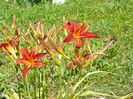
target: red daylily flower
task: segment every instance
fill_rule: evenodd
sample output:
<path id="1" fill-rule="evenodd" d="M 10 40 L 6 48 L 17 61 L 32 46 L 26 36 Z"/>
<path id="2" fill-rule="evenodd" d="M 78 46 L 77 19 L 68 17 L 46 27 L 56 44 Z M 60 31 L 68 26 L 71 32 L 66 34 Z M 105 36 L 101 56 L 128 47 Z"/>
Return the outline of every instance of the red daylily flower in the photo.
<path id="1" fill-rule="evenodd" d="M 38 50 L 38 46 L 37 48 L 35 48 L 30 51 L 29 52 L 26 48 L 22 48 L 21 50 L 22 58 L 16 60 L 17 63 L 21 63 L 26 65 L 25 66 L 23 70 L 23 77 L 25 78 L 26 75 L 29 70 L 32 66 L 42 66 L 44 63 L 37 60 L 38 59 L 43 57 L 46 53 L 42 53 L 36 54 L 34 53 Z"/>
<path id="2" fill-rule="evenodd" d="M 64 40 L 64 42 L 70 42 L 74 40 L 76 41 L 76 48 L 80 48 L 82 45 L 82 40 L 85 38 L 98 38 L 98 35 L 93 33 L 87 32 L 87 24 L 84 24 L 80 25 L 76 22 L 72 21 L 74 22 L 68 22 L 64 27 L 64 29 L 68 30 L 70 33 Z"/>

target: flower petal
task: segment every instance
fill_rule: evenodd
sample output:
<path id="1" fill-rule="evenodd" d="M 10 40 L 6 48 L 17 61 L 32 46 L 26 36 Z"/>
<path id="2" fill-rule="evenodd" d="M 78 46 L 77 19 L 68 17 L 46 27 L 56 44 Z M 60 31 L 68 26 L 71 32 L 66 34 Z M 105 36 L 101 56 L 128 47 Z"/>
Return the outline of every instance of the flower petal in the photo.
<path id="1" fill-rule="evenodd" d="M 90 58 L 91 54 L 85 54 L 83 57 L 83 58 L 88 59 Z"/>
<path id="2" fill-rule="evenodd" d="M 21 51 L 23 58 L 27 60 L 30 54 L 26 48 L 22 48 Z"/>
<path id="3" fill-rule="evenodd" d="M 80 48 L 82 45 L 82 40 L 80 39 L 76 39 L 76 48 Z"/>
<path id="4" fill-rule="evenodd" d="M 25 64 L 28 62 L 24 59 L 16 59 L 16 63 L 20 63 Z"/>
<path id="5" fill-rule="evenodd" d="M 63 42 L 69 42 L 74 40 L 73 36 L 72 35 L 71 33 L 70 35 L 69 35 L 65 38 Z"/>
<path id="6" fill-rule="evenodd" d="M 68 68 L 69 70 L 73 68 L 74 67 L 73 63 L 69 63 L 71 64 L 68 64 Z"/>
<path id="7" fill-rule="evenodd" d="M 64 26 L 64 29 L 68 30 L 71 34 L 72 33 L 79 27 L 77 22 L 75 21 L 71 22 L 68 22 L 67 25 Z"/>
<path id="8" fill-rule="evenodd" d="M 85 32 L 81 34 L 80 35 L 81 40 L 83 38 L 98 38 L 100 37 L 96 34 L 88 32 Z"/>
<path id="9" fill-rule="evenodd" d="M 30 51 L 30 55 L 33 57 L 38 50 L 39 50 L 40 46 L 40 44 L 34 48 Z"/>
<path id="10" fill-rule="evenodd" d="M 45 64 L 43 62 L 35 61 L 35 64 L 33 65 L 38 66 L 43 66 Z"/>
<path id="11" fill-rule="evenodd" d="M 79 62 L 79 60 L 75 60 L 77 59 L 73 60 L 73 65 L 77 65 Z"/>
<path id="12" fill-rule="evenodd" d="M 74 30 L 70 25 L 66 25 L 62 28 L 65 29 L 71 33 L 75 31 Z"/>
<path id="13" fill-rule="evenodd" d="M 88 27 L 87 29 L 87 23 L 86 25 L 85 23 L 81 25 L 81 29 L 80 30 L 81 34 L 87 31 Z"/>
<path id="14" fill-rule="evenodd" d="M 46 53 L 40 53 L 35 55 L 34 54 L 33 59 L 38 59 L 44 57 Z"/>
<path id="15" fill-rule="evenodd" d="M 25 66 L 23 70 L 23 78 L 25 78 L 27 73 L 31 67 L 27 66 Z"/>
<path id="16" fill-rule="evenodd" d="M 32 58 L 34 56 L 36 52 L 35 48 L 33 48 L 29 53 Z"/>
<path id="17" fill-rule="evenodd" d="M 74 31 L 78 29 L 79 27 L 78 22 L 74 21 L 72 23 L 71 21 L 71 26 L 74 30 Z"/>

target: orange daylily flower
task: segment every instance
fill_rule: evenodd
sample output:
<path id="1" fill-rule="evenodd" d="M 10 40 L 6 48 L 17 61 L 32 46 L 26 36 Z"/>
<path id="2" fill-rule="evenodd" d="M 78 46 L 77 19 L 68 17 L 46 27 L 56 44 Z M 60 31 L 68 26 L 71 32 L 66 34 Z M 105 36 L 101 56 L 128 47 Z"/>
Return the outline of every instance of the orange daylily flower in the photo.
<path id="1" fill-rule="evenodd" d="M 30 68 L 31 70 L 31 67 L 35 66 L 39 67 L 37 66 L 43 66 L 44 64 L 44 63 L 37 60 L 38 59 L 43 57 L 46 53 L 43 53 L 35 54 L 38 49 L 38 48 L 39 47 L 35 48 L 30 51 L 29 52 L 26 48 L 22 48 L 21 50 L 22 58 L 19 59 L 19 57 L 16 61 L 17 63 L 21 63 L 26 65 L 25 66 L 23 70 L 23 77 L 25 78 L 26 75 L 29 70 Z"/>
<path id="2" fill-rule="evenodd" d="M 87 24 L 84 24 L 84 23 L 80 25 L 76 22 L 74 21 L 72 22 L 68 22 L 64 27 L 64 29 L 69 30 L 67 31 L 71 33 L 64 39 L 64 42 L 70 42 L 74 40 L 76 41 L 76 48 L 80 48 L 82 45 L 82 43 L 83 39 L 88 38 L 98 38 L 98 35 L 94 33 L 87 32 Z"/>
<path id="3" fill-rule="evenodd" d="M 12 55 L 14 58 L 15 60 L 17 58 L 15 48 L 16 50 L 19 44 L 18 36 L 15 37 L 5 42 L 0 42 L 0 50 L 4 51 L 7 55 Z"/>
<path id="4" fill-rule="evenodd" d="M 13 46 L 8 42 L 0 42 L 0 49 L 1 49 L 8 55 L 14 55 L 12 56 L 16 59 L 17 58 L 15 50 Z"/>

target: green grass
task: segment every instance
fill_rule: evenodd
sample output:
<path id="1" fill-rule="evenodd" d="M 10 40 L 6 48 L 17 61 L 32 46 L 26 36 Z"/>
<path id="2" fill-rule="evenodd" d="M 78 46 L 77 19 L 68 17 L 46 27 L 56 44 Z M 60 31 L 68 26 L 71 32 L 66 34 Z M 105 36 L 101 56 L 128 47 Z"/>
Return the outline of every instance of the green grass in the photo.
<path id="1" fill-rule="evenodd" d="M 44 21 L 45 27 L 45 29 L 50 28 L 54 23 L 59 28 L 62 24 L 62 20 L 64 15 L 68 20 L 75 20 L 79 22 L 84 22 L 88 24 L 89 26 L 89 31 L 94 32 L 100 35 L 100 40 L 98 40 L 99 42 L 94 41 L 96 40 L 91 41 L 95 43 L 93 47 L 99 48 L 103 45 L 102 41 L 107 37 L 111 37 L 112 33 L 116 37 L 116 41 L 106 53 L 110 56 L 109 57 L 108 59 L 101 57 L 95 62 L 95 64 L 87 69 L 86 72 L 87 74 L 87 70 L 91 71 L 100 70 L 108 71 L 113 73 L 113 75 L 101 76 L 94 76 L 90 78 L 89 79 L 91 84 L 92 84 L 89 89 L 90 89 L 102 92 L 109 92 L 107 93 L 113 92 L 118 95 L 125 95 L 133 91 L 133 37 L 133 18 L 132 20 L 133 14 L 133 1 L 131 0 L 67 0 L 66 4 L 60 5 L 52 5 L 49 3 L 39 4 L 32 7 L 28 8 L 21 7 L 14 3 L 6 3 L 2 0 L 0 0 L 0 24 L 5 23 L 9 25 L 13 15 L 16 15 L 17 19 L 17 25 L 22 28 L 22 31 L 26 31 L 26 27 L 30 22 L 34 23 L 40 20 Z M 2 58 L 0 60 L 0 82 L 7 84 L 7 78 L 11 75 L 8 73 L 13 72 L 7 68 L 11 68 L 10 67 L 8 63 L 8 59 L 6 56 L 6 60 L 2 60 Z M 5 57 L 1 52 L 0 57 Z M 0 38 L 1 42 L 2 38 Z"/>

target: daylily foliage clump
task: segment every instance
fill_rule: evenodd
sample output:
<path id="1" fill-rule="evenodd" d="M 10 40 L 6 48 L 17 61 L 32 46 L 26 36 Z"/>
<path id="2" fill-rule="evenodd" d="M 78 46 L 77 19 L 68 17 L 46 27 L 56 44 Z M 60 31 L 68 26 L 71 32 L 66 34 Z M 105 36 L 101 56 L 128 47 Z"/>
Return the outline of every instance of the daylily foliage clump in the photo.
<path id="1" fill-rule="evenodd" d="M 48 30 L 44 30 L 44 26 L 42 22 L 40 22 L 40 21 L 35 24 L 29 24 L 26 33 L 22 33 L 20 29 L 16 27 L 16 18 L 14 15 L 10 28 L 8 27 L 4 24 L 2 26 L 3 28 L 2 33 L 4 38 L 0 43 L 0 49 L 13 60 L 15 64 L 16 72 L 18 78 L 21 78 L 21 75 L 18 74 L 19 69 L 22 72 L 22 77 L 25 79 L 28 72 L 29 72 L 31 71 L 29 70 L 33 68 L 31 67 L 40 68 L 49 66 L 46 64 L 51 63 L 55 66 L 48 67 L 51 69 L 51 73 L 53 73 L 54 68 L 56 68 L 56 66 L 60 68 L 61 66 L 64 62 L 65 60 L 65 64 L 64 67 L 69 69 L 67 70 L 69 71 L 82 68 L 89 68 L 88 66 L 93 63 L 93 61 L 97 59 L 100 55 L 104 55 L 104 53 L 114 41 L 114 39 L 110 38 L 105 46 L 101 49 L 97 49 L 97 52 L 91 51 L 91 39 L 100 39 L 99 33 L 95 33 L 89 32 L 87 23 L 79 23 L 76 21 L 69 21 L 65 19 L 63 21 L 63 25 L 62 25 L 60 30 L 58 29 L 54 26 L 50 29 Z M 40 70 L 40 71 L 44 72 L 44 70 Z M 3 35 L 7 34 L 6 35 L 6 36 Z"/>

